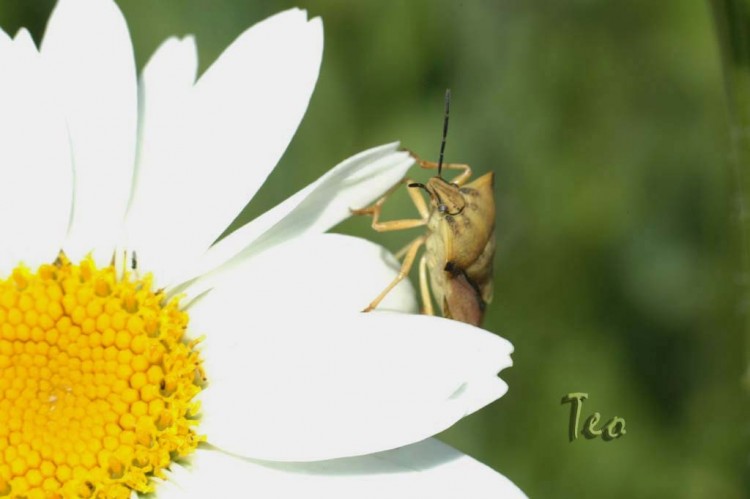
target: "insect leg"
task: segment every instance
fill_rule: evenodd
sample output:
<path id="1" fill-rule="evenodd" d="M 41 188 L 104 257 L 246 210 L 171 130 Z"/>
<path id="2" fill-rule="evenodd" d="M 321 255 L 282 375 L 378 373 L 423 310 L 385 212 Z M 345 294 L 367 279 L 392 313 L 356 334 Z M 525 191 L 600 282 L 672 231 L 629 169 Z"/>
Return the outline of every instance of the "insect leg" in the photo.
<path id="1" fill-rule="evenodd" d="M 426 225 L 429 217 L 429 210 L 421 194 L 416 189 L 408 189 L 408 193 L 415 205 L 421 217 L 420 219 L 405 219 L 381 222 L 379 220 L 383 205 L 393 193 L 398 188 L 403 184 L 413 183 L 411 179 L 404 179 L 389 190 L 371 206 L 360 209 L 351 209 L 352 214 L 357 215 L 373 215 L 372 228 L 377 231 L 382 232 L 400 230 Z"/>
<path id="2" fill-rule="evenodd" d="M 395 258 L 400 261 L 406 254 L 414 242 L 414 240 L 412 240 L 394 254 Z"/>
<path id="3" fill-rule="evenodd" d="M 420 292 L 422 300 L 422 313 L 426 315 L 435 315 L 433 307 L 428 284 L 427 265 L 427 259 L 426 255 L 423 255 L 420 260 L 419 269 L 419 276 Z"/>
<path id="4" fill-rule="evenodd" d="M 426 224 L 430 215 L 429 210 L 421 194 L 415 189 L 408 189 L 408 192 L 415 206 L 425 222 Z M 412 241 L 395 253 L 396 259 L 401 260 L 411 246 Z M 404 182 L 410 182 L 412 181 L 406 180 Z"/>
<path id="5" fill-rule="evenodd" d="M 461 186 L 468 181 L 472 174 L 472 171 L 470 166 L 466 164 L 448 163 L 443 163 L 441 168 L 451 170 L 459 170 L 462 172 L 454 178 L 451 182 Z M 422 169 L 438 169 L 438 163 L 423 160 L 414 153 L 410 151 L 411 155 Z"/>
<path id="6" fill-rule="evenodd" d="M 379 304 L 392 289 L 407 276 L 412 267 L 418 250 L 425 241 L 425 237 L 423 236 L 414 240 L 411 244 L 408 250 L 400 270 L 396 277 L 362 312 L 367 312 L 371 311 L 379 305 Z"/>
<path id="7" fill-rule="evenodd" d="M 407 191 L 411 199 L 423 220 L 427 223 L 428 218 L 429 220 L 430 213 L 429 209 L 422 195 L 418 189 L 412 188 L 408 188 Z M 408 179 L 404 179 L 404 183 L 409 184 L 414 182 Z"/>

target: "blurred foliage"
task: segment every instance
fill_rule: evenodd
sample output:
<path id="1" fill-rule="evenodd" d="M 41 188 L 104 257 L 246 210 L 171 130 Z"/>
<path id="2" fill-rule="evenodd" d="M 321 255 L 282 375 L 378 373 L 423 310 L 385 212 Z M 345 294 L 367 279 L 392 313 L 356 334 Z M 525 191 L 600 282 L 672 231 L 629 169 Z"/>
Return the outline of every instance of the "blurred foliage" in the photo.
<path id="1" fill-rule="evenodd" d="M 346 156 L 395 138 L 427 159 L 438 156 L 444 88 L 452 88 L 453 102 L 446 160 L 472 164 L 477 174 L 492 169 L 496 174 L 498 252 L 495 266 L 496 294 L 485 325 L 515 344 L 514 367 L 502 373 L 511 388 L 504 398 L 445 432 L 441 438 L 507 475 L 532 497 L 745 498 L 749 489 L 747 396 L 741 389 L 744 344 L 735 315 L 735 282 L 739 272 L 728 160 L 730 149 L 720 56 L 709 4 L 681 0 L 613 2 L 586 0 L 502 0 L 393 2 L 320 0 L 239 2 L 235 0 L 120 0 L 134 40 L 139 68 L 166 36 L 194 33 L 197 38 L 203 71 L 246 26 L 294 4 L 324 19 L 326 44 L 321 75 L 308 112 L 284 159 L 239 221 L 245 222 L 310 182 Z M 561 396 L 577 390 L 590 393 L 582 416 L 600 411 L 604 420 L 616 415 L 626 418 L 628 435 L 612 442 L 567 439 L 569 406 L 560 405 Z M 39 41 L 52 1 L 0 0 L 0 26 L 10 32 L 27 25 Z M 396 250 L 414 234 L 374 234 L 365 218 L 346 221 L 338 230 L 370 238 Z M 386 217 L 404 217 L 414 213 L 406 195 L 391 202 Z"/>

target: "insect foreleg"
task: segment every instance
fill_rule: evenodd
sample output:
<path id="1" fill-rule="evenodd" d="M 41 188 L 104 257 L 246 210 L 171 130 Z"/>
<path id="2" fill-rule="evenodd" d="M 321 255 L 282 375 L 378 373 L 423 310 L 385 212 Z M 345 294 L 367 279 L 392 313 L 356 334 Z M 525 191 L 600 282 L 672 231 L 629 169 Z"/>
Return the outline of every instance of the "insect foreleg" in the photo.
<path id="1" fill-rule="evenodd" d="M 397 284 L 407 277 L 413 265 L 418 249 L 425 241 L 425 236 L 418 238 L 412 242 L 408 250 L 403 263 L 397 276 L 362 312 L 368 312 L 374 309 Z"/>
<path id="2" fill-rule="evenodd" d="M 471 168 L 468 164 L 446 163 L 442 163 L 442 169 L 455 170 L 459 170 L 462 172 L 450 181 L 460 186 L 466 183 L 472 174 Z M 409 152 L 422 169 L 438 169 L 438 163 L 423 160 L 414 153 Z"/>
<path id="3" fill-rule="evenodd" d="M 408 184 L 414 182 L 409 179 L 403 179 L 388 191 L 371 206 L 360 209 L 351 209 L 352 214 L 357 215 L 373 215 L 372 228 L 378 232 L 382 232 L 407 229 L 426 225 L 429 217 L 429 210 L 421 194 L 415 189 L 407 189 L 408 193 L 419 213 L 421 217 L 420 219 L 405 219 L 381 222 L 379 220 L 383 205 L 387 200 L 395 191 L 399 187 L 403 184 Z"/>

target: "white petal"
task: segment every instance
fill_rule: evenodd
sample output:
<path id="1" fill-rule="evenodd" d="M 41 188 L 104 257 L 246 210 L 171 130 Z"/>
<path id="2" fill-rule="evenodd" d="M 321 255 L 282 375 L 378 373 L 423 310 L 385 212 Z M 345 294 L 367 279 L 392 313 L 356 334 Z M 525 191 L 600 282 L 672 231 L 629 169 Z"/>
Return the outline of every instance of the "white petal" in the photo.
<path id="1" fill-rule="evenodd" d="M 134 189 L 133 197 L 143 197 L 146 193 L 147 181 L 142 180 L 143 176 L 153 176 L 169 156 L 168 149 L 178 147 L 177 142 L 184 137 L 185 108 L 195 81 L 198 63 L 196 43 L 191 35 L 181 39 L 171 37 L 159 46 L 144 68 L 139 82 L 138 105 L 138 140 L 136 169 L 134 173 L 134 186 L 141 184 L 141 190 Z M 143 168 L 145 163 L 149 165 L 148 169 Z"/>
<path id="2" fill-rule="evenodd" d="M 50 76 L 45 72 L 38 52 L 28 32 L 22 29 L 12 41 L 0 42 L 0 67 L 4 68 L 0 82 L 0 183 L 3 187 L 3 193 L 0 197 L 0 231 L 3 235 L 0 247 L 0 271 L 4 274 L 20 261 L 33 268 L 44 262 L 52 262 L 60 249 L 69 223 L 72 194 L 72 170 L 67 131 L 63 115 L 56 106 L 48 87 Z"/>
<path id="3" fill-rule="evenodd" d="M 32 51 L 34 52 L 34 60 L 38 59 L 39 55 L 35 44 L 30 34 L 26 28 L 21 28 L 13 39 L 17 47 L 26 52 L 27 56 L 29 56 L 29 52 Z M 35 64 L 39 65 L 39 62 L 35 62 Z"/>
<path id="4" fill-rule="evenodd" d="M 220 241 L 209 250 L 200 264 L 189 277 L 204 275 L 203 279 L 192 284 L 189 294 L 196 295 L 211 287 L 220 274 L 231 272 L 235 265 L 276 245 L 306 234 L 322 233 L 351 215 L 350 209 L 364 207 L 377 198 L 402 178 L 414 161 L 405 151 L 398 151 L 398 142 L 369 149 L 343 161 L 316 181 L 264 214 L 234 232 Z M 215 273 L 208 275 L 209 271 L 219 268 Z"/>
<path id="5" fill-rule="evenodd" d="M 214 450 L 198 450 L 189 466 L 174 466 L 168 473 L 168 481 L 157 486 L 157 494 L 160 499 L 185 499 L 217 496 L 266 499 L 275 498 L 285 499 L 299 497 L 334 499 L 340 498 L 439 499 L 452 499 L 464 497 L 475 499 L 522 499 L 526 497 L 520 489 L 507 478 L 481 463 L 434 439 L 430 439 L 407 447 L 366 456 L 309 463 L 274 463 L 239 459 Z"/>
<path id="6" fill-rule="evenodd" d="M 153 266 L 168 275 L 171 267 L 178 268 L 201 255 L 220 235 L 252 197 L 278 162 L 302 119 L 317 79 L 322 53 L 322 24 L 319 17 L 308 22 L 304 11 L 293 9 L 274 16 L 248 29 L 231 45 L 197 82 L 191 94 L 190 115 L 179 114 L 172 119 L 184 119 L 195 128 L 183 132 L 180 139 L 162 142 L 155 138 L 147 152 L 156 152 L 155 156 L 143 155 L 144 169 L 139 175 L 130 216 L 131 233 L 146 261 L 153 261 Z M 145 84 L 146 98 L 150 94 L 153 78 Z M 169 208 L 168 216 L 161 215 L 165 206 Z M 152 125 L 146 121 L 145 129 L 148 134 Z"/>
<path id="7" fill-rule="evenodd" d="M 473 326 L 441 318 L 385 312 L 362 314 L 300 314 L 293 303 L 283 316 L 270 316 L 252 306 L 252 300 L 209 293 L 190 316 L 196 331 L 206 335 L 204 356 L 209 385 L 202 394 L 203 416 L 201 428 L 210 443 L 240 455 L 273 460 L 306 461 L 366 454 L 416 442 L 442 431 L 466 415 L 503 396 L 508 386 L 495 375 L 510 364 L 511 344 L 504 339 Z M 210 327 L 230 328 L 228 332 L 211 335 Z"/>
<path id="8" fill-rule="evenodd" d="M 128 247 L 137 250 L 140 266 L 153 272 L 160 281 L 169 280 L 168 272 L 172 264 L 180 264 L 190 253 L 182 250 L 176 251 L 165 236 L 179 210 L 172 206 L 169 193 L 179 188 L 186 172 L 180 172 L 181 167 L 177 152 L 185 148 L 185 143 L 190 141 L 188 109 L 198 66 L 196 46 L 193 37 L 187 37 L 181 40 L 170 38 L 159 47 L 144 68 L 139 85 L 139 106 L 138 151 L 134 181 L 134 191 L 127 217 Z"/>
<path id="9" fill-rule="evenodd" d="M 67 118 L 72 142 L 75 173 L 75 192 L 73 222 L 65 250 L 75 260 L 93 250 L 100 263 L 108 263 L 116 240 L 120 235 L 124 213 L 131 188 L 136 136 L 136 89 L 134 59 L 128 30 L 121 12 L 111 0 L 60 0 L 50 18 L 42 45 L 42 55 L 52 74 L 52 78 Z"/>
<path id="10" fill-rule="evenodd" d="M 248 259 L 219 281 L 210 294 L 217 296 L 210 300 L 199 299 L 190 310 L 191 316 L 200 317 L 195 323 L 205 322 L 205 327 L 215 327 L 217 320 L 221 323 L 228 312 L 227 308 L 248 306 L 266 317 L 283 316 L 292 308 L 297 315 L 322 314 L 334 314 L 341 311 L 360 312 L 398 275 L 400 264 L 385 248 L 364 239 L 338 234 L 317 234 L 294 239 L 256 257 Z M 377 309 L 405 312 L 417 312 L 417 305 L 414 290 L 407 278 L 392 289 Z M 235 334 L 234 329 L 216 330 L 213 334 Z"/>

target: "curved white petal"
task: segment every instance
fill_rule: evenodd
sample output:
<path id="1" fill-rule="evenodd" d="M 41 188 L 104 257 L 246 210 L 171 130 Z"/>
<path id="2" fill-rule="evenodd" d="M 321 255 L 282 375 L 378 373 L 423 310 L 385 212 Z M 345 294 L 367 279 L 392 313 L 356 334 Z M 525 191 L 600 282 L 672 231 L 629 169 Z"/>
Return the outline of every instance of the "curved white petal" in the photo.
<path id="1" fill-rule="evenodd" d="M 179 190 L 186 174 L 178 153 L 192 140 L 189 115 L 189 106 L 198 66 L 197 51 L 194 38 L 189 36 L 182 39 L 170 38 L 159 47 L 144 68 L 139 84 L 138 147 L 133 183 L 134 187 L 127 216 L 127 247 L 136 250 L 141 267 L 153 272 L 160 281 L 169 281 L 169 269 L 192 255 L 182 249 L 176 251 L 174 245 L 168 243 L 174 235 L 169 232 L 175 217 L 180 215 L 179 209 L 174 206 L 170 194 L 175 190 Z"/>
<path id="2" fill-rule="evenodd" d="M 181 39 L 172 37 L 164 41 L 156 50 L 144 68 L 139 81 L 138 90 L 138 138 L 136 164 L 133 182 L 134 186 L 141 186 L 140 190 L 135 188 L 131 194 L 131 206 L 134 200 L 146 196 L 158 197 L 160 188 L 170 188 L 171 181 L 164 185 L 156 185 L 146 180 L 166 164 L 170 163 L 170 153 L 180 146 L 180 140 L 185 138 L 186 110 L 197 73 L 198 61 L 197 50 L 194 37 L 187 36 Z M 148 192 L 148 188 L 157 189 L 157 192 Z M 128 215 L 129 220 L 133 217 L 129 210 Z"/>
<path id="3" fill-rule="evenodd" d="M 239 36 L 197 82 L 190 95 L 189 112 L 179 114 L 171 119 L 184 119 L 192 129 L 182 127 L 179 141 L 149 136 L 153 124 L 145 121 L 146 141 L 153 141 L 140 158 L 143 162 L 129 216 L 130 233 L 146 263 L 166 275 L 201 255 L 221 234 L 261 186 L 282 155 L 302 119 L 317 79 L 322 55 L 322 24 L 319 17 L 308 21 L 304 10 L 291 9 L 258 23 Z M 156 75 L 143 82 L 147 100 L 152 87 L 161 84 Z M 162 215 L 165 205 L 170 210 L 167 216 Z"/>
<path id="4" fill-rule="evenodd" d="M 189 294 L 196 295 L 212 286 L 216 279 L 224 273 L 232 271 L 235 265 L 250 257 L 291 239 L 307 234 L 322 233 L 351 215 L 350 209 L 364 207 L 377 198 L 402 178 L 415 161 L 405 151 L 398 151 L 399 143 L 395 142 L 364 151 L 340 163 L 316 181 L 267 212 L 234 232 L 211 247 L 197 268 L 188 277 L 205 276 L 190 286 Z"/>
<path id="5" fill-rule="evenodd" d="M 3 70 L 0 80 L 0 179 L 1 188 L 0 205 L 0 274 L 5 274 L 20 261 L 33 268 L 44 262 L 52 262 L 60 250 L 68 227 L 72 195 L 72 170 L 67 131 L 64 119 L 49 90 L 50 75 L 45 72 L 38 52 L 28 32 L 21 29 L 13 41 L 0 42 L 0 66 Z"/>
<path id="6" fill-rule="evenodd" d="M 209 293 L 190 317 L 195 330 L 206 335 L 204 356 L 209 385 L 202 393 L 203 415 L 200 431 L 206 434 L 209 442 L 233 453 L 250 457 L 287 461 L 307 461 L 366 454 L 416 442 L 442 431 L 466 415 L 504 395 L 507 385 L 495 375 L 510 364 L 511 343 L 474 326 L 440 318 L 388 312 L 323 314 L 298 313 L 293 303 L 282 317 L 252 307 L 252 300 L 223 293 Z M 209 327 L 231 328 L 227 331 L 212 335 Z"/>
<path id="7" fill-rule="evenodd" d="M 312 314 L 334 314 L 340 312 L 360 312 L 398 275 L 400 264 L 385 248 L 364 239 L 338 234 L 318 234 L 294 239 L 258 256 L 247 260 L 225 275 L 210 293 L 219 296 L 211 300 L 199 299 L 191 309 L 191 316 L 199 317 L 194 323 L 216 328 L 216 324 L 223 325 L 227 307 L 244 306 L 267 317 L 283 316 L 291 311 L 300 316 Z M 405 279 L 392 290 L 381 303 L 378 309 L 405 312 L 416 312 L 418 308 L 414 291 L 409 280 Z M 236 334 L 235 329 L 229 327 L 210 332 L 212 334 Z"/>
<path id="8" fill-rule="evenodd" d="M 109 263 L 116 240 L 120 235 L 124 213 L 131 188 L 136 136 L 136 85 L 133 52 L 125 20 L 115 3 L 110 0 L 60 0 L 51 15 L 42 44 L 41 52 L 67 119 L 72 143 L 75 174 L 75 194 L 73 219 L 65 250 L 72 259 L 79 259 L 92 250 L 99 263 Z"/>
<path id="9" fill-rule="evenodd" d="M 430 439 L 407 447 L 365 456 L 310 463 L 274 463 L 239 459 L 215 450 L 198 450 L 188 466 L 172 466 L 166 482 L 157 485 L 157 494 L 160 499 L 185 499 L 217 496 L 269 499 L 275 498 L 284 499 L 299 497 L 329 499 L 371 498 L 408 499 L 452 499 L 465 497 L 475 499 L 524 499 L 526 495 L 507 478 L 483 464 L 434 439 Z"/>

